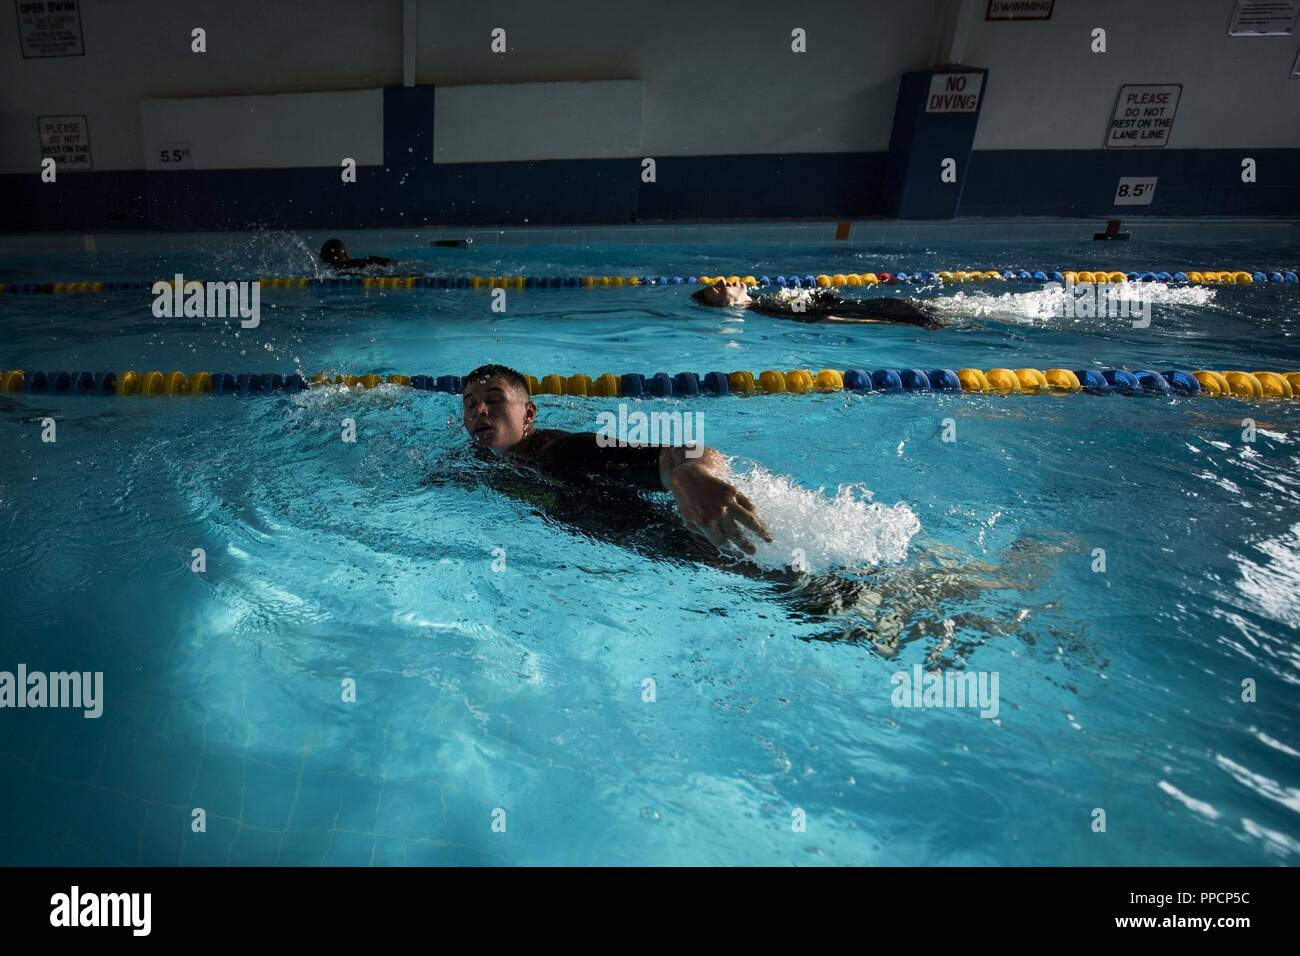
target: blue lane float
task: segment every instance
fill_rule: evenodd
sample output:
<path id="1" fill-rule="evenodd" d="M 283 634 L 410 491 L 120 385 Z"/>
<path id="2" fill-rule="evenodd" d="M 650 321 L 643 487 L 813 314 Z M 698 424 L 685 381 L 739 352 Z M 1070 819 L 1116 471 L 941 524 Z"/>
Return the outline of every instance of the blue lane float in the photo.
<path id="1" fill-rule="evenodd" d="M 863 369 L 849 369 L 843 373 L 844 389 L 848 391 L 868 392 L 874 390 L 872 382 L 871 373 Z"/>
<path id="2" fill-rule="evenodd" d="M 667 372 L 560 376 L 528 377 L 531 393 L 573 396 L 679 399 L 736 394 L 848 392 L 1050 393 L 1080 391 L 1096 395 L 1119 394 L 1175 397 L 1228 396 L 1259 399 L 1300 397 L 1300 372 L 1121 369 L 1117 368 L 1072 370 L 1023 368 L 1013 372 L 1007 369 L 874 369 L 852 368 L 845 370 L 766 370 L 756 375 L 749 371 Z M 325 384 L 370 388 L 385 384 L 408 387 L 418 391 L 460 395 L 464 378 L 456 375 L 315 375 L 309 382 L 299 373 L 162 372 L 12 371 L 0 371 L 0 392 L 58 396 L 121 395 L 256 395 L 294 393 Z"/>
<path id="3" fill-rule="evenodd" d="M 1135 394 L 1142 389 L 1136 376 L 1126 370 L 1118 369 L 1104 369 L 1102 374 L 1110 388 L 1125 394 Z"/>
<path id="4" fill-rule="evenodd" d="M 884 392 L 895 392 L 903 390 L 902 378 L 897 370 L 891 369 L 878 369 L 871 372 L 871 381 L 873 390 Z"/>
<path id="5" fill-rule="evenodd" d="M 1172 391 L 1176 394 L 1189 397 L 1200 395 L 1201 387 L 1195 376 L 1186 371 L 1178 370 L 1167 370 L 1161 373 Z"/>
<path id="6" fill-rule="evenodd" d="M 927 391 L 931 389 L 931 383 L 928 375 L 920 369 L 906 369 L 900 371 L 899 376 L 901 387 L 906 391 Z"/>
<path id="7" fill-rule="evenodd" d="M 764 288 L 803 288 L 884 285 L 980 282 L 989 280 L 1024 283 L 1064 282 L 1067 274 L 1059 270 L 1033 269 L 1005 269 L 1001 270 L 930 270 L 869 273 L 774 274 L 702 277 L 675 275 L 647 276 L 505 276 L 351 275 L 304 277 L 256 277 L 237 281 L 257 281 L 264 289 L 433 289 L 437 290 L 509 288 L 518 289 L 557 289 L 692 285 L 724 278 Z M 1180 284 L 1300 284 L 1297 270 L 1257 269 L 1201 273 L 1194 270 L 1074 271 L 1067 275 L 1094 276 L 1097 282 L 1110 282 L 1118 275 L 1130 282 L 1160 282 Z M 71 295 L 91 293 L 150 292 L 158 280 L 89 280 L 0 283 L 0 294 L 39 295 Z M 201 284 L 212 280 L 190 279 Z"/>
<path id="8" fill-rule="evenodd" d="M 1148 393 L 1161 394 L 1171 394 L 1171 386 L 1160 373 L 1150 370 L 1137 370 L 1133 374 L 1141 390 Z"/>
<path id="9" fill-rule="evenodd" d="M 932 389 L 940 391 L 951 391 L 958 392 L 962 391 L 959 377 L 956 371 L 951 369 L 933 369 L 928 374 L 929 382 Z"/>

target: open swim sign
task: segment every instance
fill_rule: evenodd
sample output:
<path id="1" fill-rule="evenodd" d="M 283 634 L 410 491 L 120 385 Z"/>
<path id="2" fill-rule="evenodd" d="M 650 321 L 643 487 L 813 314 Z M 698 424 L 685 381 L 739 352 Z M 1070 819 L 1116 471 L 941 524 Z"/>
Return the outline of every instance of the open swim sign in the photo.
<path id="1" fill-rule="evenodd" d="M 925 113 L 974 112 L 978 109 L 983 73 L 938 73 L 932 77 L 925 109 Z"/>

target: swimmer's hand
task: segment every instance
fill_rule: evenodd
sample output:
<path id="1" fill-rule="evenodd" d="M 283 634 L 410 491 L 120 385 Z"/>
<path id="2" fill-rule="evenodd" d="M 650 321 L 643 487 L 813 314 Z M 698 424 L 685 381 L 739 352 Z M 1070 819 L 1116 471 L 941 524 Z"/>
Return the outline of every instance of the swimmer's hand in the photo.
<path id="1" fill-rule="evenodd" d="M 661 457 L 661 477 L 666 487 L 673 495 L 684 522 L 719 548 L 734 547 L 752 556 L 756 550 L 742 529 L 747 528 L 767 542 L 773 541 L 771 535 L 755 514 L 753 502 L 721 476 L 727 474 L 725 460 L 713 449 L 704 449 L 703 454 L 689 459 L 682 448 L 666 448 Z"/>

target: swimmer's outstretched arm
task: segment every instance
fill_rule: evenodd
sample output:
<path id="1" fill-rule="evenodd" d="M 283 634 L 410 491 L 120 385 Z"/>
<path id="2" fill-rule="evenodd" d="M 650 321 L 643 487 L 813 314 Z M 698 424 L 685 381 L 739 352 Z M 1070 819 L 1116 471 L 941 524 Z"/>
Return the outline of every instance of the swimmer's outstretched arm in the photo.
<path id="1" fill-rule="evenodd" d="M 772 539 L 771 535 L 755 514 L 753 503 L 725 479 L 730 476 L 725 459 L 715 450 L 706 447 L 698 457 L 688 457 L 686 447 L 668 447 L 661 450 L 659 465 L 661 482 L 673 495 L 683 520 L 719 548 L 732 546 L 748 554 L 755 554 L 755 548 L 749 541 L 741 527 L 747 528 L 769 543 Z"/>

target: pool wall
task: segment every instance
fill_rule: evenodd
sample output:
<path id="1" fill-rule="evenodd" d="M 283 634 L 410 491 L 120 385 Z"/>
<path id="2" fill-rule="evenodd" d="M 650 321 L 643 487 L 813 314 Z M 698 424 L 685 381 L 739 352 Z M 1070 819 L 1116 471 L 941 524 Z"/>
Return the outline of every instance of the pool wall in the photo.
<path id="1" fill-rule="evenodd" d="M 589 224 L 730 219 L 895 217 L 909 220 L 1025 216 L 1285 217 L 1300 214 L 1300 102 L 1296 36 L 1228 36 L 1233 2 L 1055 3 L 1046 19 L 999 21 L 989 0 L 826 0 L 804 10 L 777 3 L 699 5 L 670 0 L 648 9 L 580 0 L 555 8 L 512 2 L 317 3 L 309 20 L 296 8 L 233 0 L 217 11 L 191 2 L 148 8 L 148 19 L 117 8 L 80 4 L 59 55 L 28 55 L 22 17 L 0 18 L 0 57 L 10 81 L 0 89 L 0 230 L 335 228 Z M 1179 98 L 1159 145 L 1104 147 L 1122 86 L 1177 86 Z M 957 112 L 931 111 L 933 90 L 978 77 L 979 92 Z M 1115 205 L 1120 177 L 1157 178 L 1149 205 Z M 72 117 L 74 146 L 50 142 L 53 117 Z M 43 153 L 60 162 L 56 183 L 40 181 Z M 356 183 L 341 182 L 342 158 L 357 162 Z M 206 30 L 206 53 L 191 51 L 194 28 Z M 1243 160 L 1255 160 L 1255 182 L 1243 182 Z M 955 162 L 953 182 L 940 178 L 940 163 Z M 1105 30 L 1106 52 L 1097 52 L 1096 29 Z"/>
<path id="2" fill-rule="evenodd" d="M 313 250 L 329 237 L 338 237 L 350 247 L 378 253 L 403 255 L 439 239 L 470 239 L 475 250 L 557 246 L 647 247 L 681 245 L 696 247 L 759 246 L 763 248 L 821 246 L 828 248 L 923 243 L 988 245 L 991 262 L 1001 257 L 1008 244 L 1090 243 L 1100 226 L 1099 220 L 1041 217 L 1015 218 L 964 218 L 955 222 L 875 219 L 832 221 L 732 221 L 712 223 L 644 223 L 620 225 L 453 227 L 418 229 L 331 229 L 294 232 L 294 242 Z M 1151 217 L 1125 226 L 1133 239 L 1127 248 L 1155 247 L 1144 267 L 1189 267 L 1183 246 L 1198 242 L 1225 243 L 1214 264 L 1226 268 L 1255 268 L 1256 245 L 1283 246 L 1300 244 L 1300 219 L 1251 219 L 1246 217 L 1193 219 Z M 33 232 L 0 236 L 0 255 L 73 256 L 64 263 L 84 262 L 84 269 L 60 273 L 59 277 L 123 279 L 132 277 L 104 272 L 113 264 L 101 260 L 102 255 L 134 254 L 155 255 L 164 246 L 170 255 L 200 255 L 241 240 L 241 234 L 225 232 L 168 233 L 134 230 L 81 233 Z M 470 272 L 483 265 L 472 258 L 460 263 L 448 259 L 443 265 Z M 1026 261 L 1026 265 L 1061 268 L 1055 249 L 1041 261 Z M 1168 244 L 1182 250 L 1167 262 L 1158 249 Z M 1293 266 L 1292 256 L 1281 261 Z"/>

